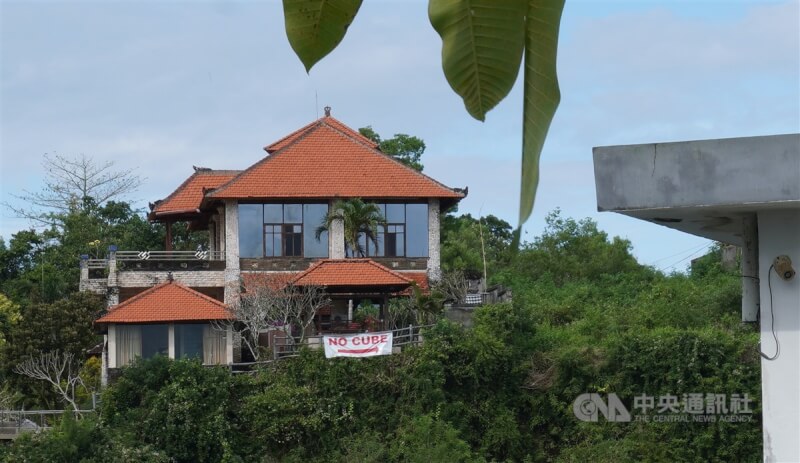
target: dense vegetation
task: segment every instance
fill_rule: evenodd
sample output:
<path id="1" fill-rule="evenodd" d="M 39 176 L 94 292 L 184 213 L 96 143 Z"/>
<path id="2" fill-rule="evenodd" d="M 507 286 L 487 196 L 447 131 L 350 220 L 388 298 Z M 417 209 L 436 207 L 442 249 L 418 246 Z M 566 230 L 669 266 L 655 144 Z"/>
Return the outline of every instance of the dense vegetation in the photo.
<path id="1" fill-rule="evenodd" d="M 425 334 L 425 343 L 396 355 L 366 359 L 325 359 L 320 351 L 308 351 L 252 375 L 232 375 L 224 368 L 206 368 L 190 361 L 148 360 L 127 369 L 120 380 L 104 391 L 99 415 L 67 420 L 51 432 L 23 437 L 4 449 L 6 461 L 183 461 L 423 461 L 607 461 L 757 461 L 761 459 L 760 378 L 756 332 L 739 322 L 739 278 L 721 268 L 717 251 L 699 260 L 688 274 L 665 274 L 636 263 L 627 241 L 606 236 L 591 220 L 577 221 L 552 213 L 543 236 L 523 245 L 515 257 L 510 251 L 510 227 L 497 218 L 447 217 L 443 223 L 443 266 L 473 273 L 483 273 L 480 236 L 483 232 L 489 279 L 513 288 L 513 303 L 481 307 L 474 315 L 474 326 L 467 330 L 443 320 Z M 12 251 L 24 247 L 17 233 L 10 248 L 0 244 L 1 286 L 11 300 L 0 298 L 0 326 L 3 330 L 3 381 L 26 396 L 14 399 L 34 406 L 54 400 L 36 387 L 21 388 L 8 366 L 27 338 L 47 338 L 53 324 L 28 322 L 61 307 L 60 327 L 84 319 L 94 306 L 91 301 L 76 302 L 76 295 L 63 303 L 15 289 L 27 283 L 36 286 L 38 256 Z M 581 422 L 573 414 L 573 400 L 585 392 L 617 393 L 630 410 L 633 396 L 695 393 L 750 394 L 754 413 L 750 422 L 735 423 Z M 95 338 L 75 327 L 56 342 L 88 348 Z"/>

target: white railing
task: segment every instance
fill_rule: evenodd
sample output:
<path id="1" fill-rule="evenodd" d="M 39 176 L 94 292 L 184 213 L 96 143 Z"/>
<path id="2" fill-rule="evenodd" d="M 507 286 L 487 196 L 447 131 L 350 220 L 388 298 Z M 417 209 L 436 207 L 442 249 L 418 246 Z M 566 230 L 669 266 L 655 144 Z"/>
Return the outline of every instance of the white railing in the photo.
<path id="1" fill-rule="evenodd" d="M 221 261 L 225 259 L 225 255 L 223 251 L 215 251 L 199 250 L 197 251 L 117 251 L 115 254 L 116 259 L 120 261 L 184 261 L 188 260 L 205 261 Z"/>

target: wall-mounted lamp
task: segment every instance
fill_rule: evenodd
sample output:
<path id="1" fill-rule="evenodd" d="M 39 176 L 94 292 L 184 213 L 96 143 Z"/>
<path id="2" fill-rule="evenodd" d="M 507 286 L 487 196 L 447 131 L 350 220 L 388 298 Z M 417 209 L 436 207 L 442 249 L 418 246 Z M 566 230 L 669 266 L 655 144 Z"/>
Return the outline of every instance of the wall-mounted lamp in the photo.
<path id="1" fill-rule="evenodd" d="M 781 255 L 776 257 L 773 263 L 773 266 L 776 272 L 782 279 L 787 281 L 792 279 L 797 272 L 793 269 L 791 259 L 786 255 Z"/>

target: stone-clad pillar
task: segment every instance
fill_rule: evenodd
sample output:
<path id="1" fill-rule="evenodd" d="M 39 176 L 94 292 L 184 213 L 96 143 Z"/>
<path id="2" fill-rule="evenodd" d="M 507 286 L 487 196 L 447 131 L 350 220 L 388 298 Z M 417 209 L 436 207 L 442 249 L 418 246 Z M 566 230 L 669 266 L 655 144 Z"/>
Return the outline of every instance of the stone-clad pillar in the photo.
<path id="1" fill-rule="evenodd" d="M 231 304 L 238 299 L 240 291 L 240 273 L 238 227 L 238 204 L 236 200 L 226 200 L 224 208 L 224 246 L 226 266 L 224 271 L 225 279 L 224 303 Z"/>
<path id="2" fill-rule="evenodd" d="M 440 257 L 440 201 L 437 199 L 430 199 L 428 210 L 428 236 L 429 240 L 428 251 L 428 275 L 429 279 L 435 281 L 439 280 L 441 276 Z"/>
<path id="3" fill-rule="evenodd" d="M 329 232 L 328 230 L 329 238 L 329 257 L 332 259 L 345 259 L 345 253 L 344 230 L 343 223 L 339 220 L 337 220 L 332 223 Z M 331 201 L 328 208 L 332 208 L 336 201 Z"/>

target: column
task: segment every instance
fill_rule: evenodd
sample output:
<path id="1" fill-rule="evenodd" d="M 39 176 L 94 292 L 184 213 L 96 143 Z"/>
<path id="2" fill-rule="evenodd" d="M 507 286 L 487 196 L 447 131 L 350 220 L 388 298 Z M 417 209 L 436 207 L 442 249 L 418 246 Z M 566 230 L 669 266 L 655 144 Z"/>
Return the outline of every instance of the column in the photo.
<path id="1" fill-rule="evenodd" d="M 440 201 L 437 199 L 430 199 L 428 210 L 429 255 L 428 260 L 428 276 L 430 280 L 435 281 L 441 277 L 440 256 Z"/>

